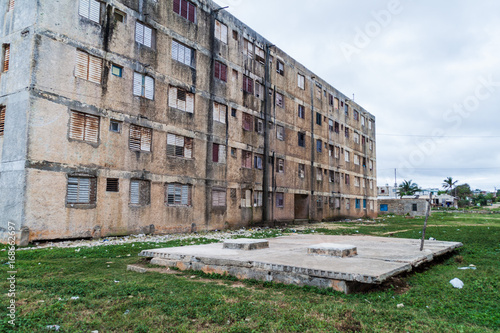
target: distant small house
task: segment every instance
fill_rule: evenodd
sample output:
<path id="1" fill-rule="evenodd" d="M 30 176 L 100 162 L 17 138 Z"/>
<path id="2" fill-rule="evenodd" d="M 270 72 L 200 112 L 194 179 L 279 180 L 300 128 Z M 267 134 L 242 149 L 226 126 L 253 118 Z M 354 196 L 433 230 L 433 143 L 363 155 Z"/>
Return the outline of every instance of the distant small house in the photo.
<path id="1" fill-rule="evenodd" d="M 426 199 L 413 196 L 408 197 L 398 198 L 380 198 L 380 196 L 378 200 L 379 208 L 379 213 L 382 214 L 408 215 L 413 217 L 418 216 L 425 216 L 426 213 L 427 203 Z"/>
<path id="2" fill-rule="evenodd" d="M 453 207 L 458 208 L 458 199 L 453 196 L 446 194 L 442 194 L 435 197 L 433 197 L 433 206 L 442 207 Z"/>

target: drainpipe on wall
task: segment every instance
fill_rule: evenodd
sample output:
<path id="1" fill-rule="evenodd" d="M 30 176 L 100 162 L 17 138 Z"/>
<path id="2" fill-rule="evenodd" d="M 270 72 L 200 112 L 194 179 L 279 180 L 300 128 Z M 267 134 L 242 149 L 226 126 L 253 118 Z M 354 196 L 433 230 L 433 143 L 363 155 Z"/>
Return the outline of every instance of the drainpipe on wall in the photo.
<path id="1" fill-rule="evenodd" d="M 269 202 L 268 198 L 269 194 L 269 131 L 268 126 L 269 100 L 270 72 L 269 65 L 270 53 L 270 49 L 273 45 L 266 44 L 265 72 L 264 85 L 264 152 L 263 175 L 263 200 L 262 221 L 266 222 L 273 219 L 273 215 L 269 220 Z"/>
<path id="2" fill-rule="evenodd" d="M 311 195 L 309 203 L 309 219 L 315 218 L 314 210 L 316 207 L 316 203 L 314 199 L 315 179 L 314 161 L 315 159 L 315 150 L 314 127 L 315 116 L 314 105 L 314 90 L 316 83 L 314 82 L 315 78 L 314 75 L 311 79 L 310 89 L 311 95 L 311 162 L 310 179 L 310 183 Z"/>

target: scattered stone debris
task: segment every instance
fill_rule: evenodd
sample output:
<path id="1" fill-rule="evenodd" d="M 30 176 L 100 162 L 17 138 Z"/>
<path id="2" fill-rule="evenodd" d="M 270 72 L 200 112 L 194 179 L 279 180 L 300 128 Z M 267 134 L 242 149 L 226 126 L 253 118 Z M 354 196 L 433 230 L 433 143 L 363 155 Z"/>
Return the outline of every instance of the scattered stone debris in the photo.
<path id="1" fill-rule="evenodd" d="M 46 328 L 48 330 L 55 331 L 59 331 L 60 327 L 59 325 L 47 325 Z"/>

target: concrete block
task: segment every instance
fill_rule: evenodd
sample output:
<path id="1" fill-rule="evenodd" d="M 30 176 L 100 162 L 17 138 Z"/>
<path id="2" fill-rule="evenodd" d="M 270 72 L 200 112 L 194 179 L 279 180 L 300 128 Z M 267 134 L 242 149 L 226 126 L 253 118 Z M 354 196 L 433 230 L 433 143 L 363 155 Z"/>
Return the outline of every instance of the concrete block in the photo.
<path id="1" fill-rule="evenodd" d="M 223 248 L 225 249 L 246 250 L 246 251 L 251 250 L 256 250 L 260 249 L 269 248 L 269 243 L 267 240 L 251 239 L 245 239 L 241 238 L 243 239 L 237 239 L 225 240 L 223 244 Z"/>
<path id="2" fill-rule="evenodd" d="M 128 265 L 127 268 L 128 271 L 132 271 L 140 273 L 145 273 L 147 272 L 147 268 L 146 270 L 145 268 L 133 265 Z"/>
<path id="3" fill-rule="evenodd" d="M 356 246 L 352 245 L 345 244 L 325 243 L 317 244 L 308 247 L 308 254 L 319 255 L 332 256 L 344 258 L 342 257 L 352 257 L 357 255 L 357 250 Z"/>

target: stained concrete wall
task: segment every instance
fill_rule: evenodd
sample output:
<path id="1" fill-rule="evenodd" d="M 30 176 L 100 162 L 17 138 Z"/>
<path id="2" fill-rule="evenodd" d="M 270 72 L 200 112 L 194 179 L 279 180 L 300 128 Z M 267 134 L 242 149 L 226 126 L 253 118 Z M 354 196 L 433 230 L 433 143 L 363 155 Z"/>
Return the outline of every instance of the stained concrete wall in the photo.
<path id="1" fill-rule="evenodd" d="M 426 216 L 427 203 L 426 199 L 404 199 L 378 199 L 379 208 L 381 204 L 382 205 L 387 205 L 388 211 L 384 212 L 381 211 L 380 213 L 389 214 L 404 215 L 408 215 L 413 217 L 418 216 Z M 416 205 L 417 210 L 414 210 L 414 205 Z"/>
<path id="2" fill-rule="evenodd" d="M 144 232 L 176 232 L 198 230 L 245 226 L 264 220 L 262 207 L 245 207 L 241 201 L 246 190 L 263 191 L 264 171 L 259 169 L 242 167 L 242 151 L 250 151 L 254 155 L 264 155 L 264 135 L 252 129 L 248 131 L 242 128 L 243 112 L 262 119 L 266 109 L 269 117 L 268 130 L 270 158 L 268 178 L 270 203 L 269 220 L 295 220 L 295 194 L 307 196 L 307 218 L 317 220 L 338 218 L 342 216 L 375 216 L 376 210 L 376 161 L 374 117 L 277 47 L 271 47 L 269 103 L 266 108 L 263 99 L 242 91 L 243 74 L 261 83 L 265 75 L 265 65 L 243 54 L 244 38 L 263 48 L 271 43 L 225 11 L 214 12 L 216 5 L 210 1 L 192 1 L 197 7 L 197 23 L 192 23 L 172 11 L 172 0 L 154 2 L 143 0 L 108 0 L 102 2 L 100 24 L 78 15 L 78 1 L 39 0 L 38 7 L 17 0 L 14 16 L 37 10 L 29 38 L 32 50 L 23 50 L 24 62 L 31 65 L 29 90 L 25 93 L 24 122 L 8 113 L 2 155 L 2 169 L 7 170 L 6 158 L 15 151 L 25 157 L 18 175 L 22 181 L 17 182 L 20 196 L 15 202 L 26 208 L 16 210 L 20 224 L 30 227 L 30 240 L 98 236 Z M 66 205 L 67 176 L 74 174 L 90 175 L 97 178 L 97 199 L 94 205 Z M 97 144 L 69 139 L 68 130 L 71 110 L 99 116 L 99 139 Z M 77 49 L 103 59 L 102 81 L 98 84 L 75 77 L 75 62 Z M 167 132 L 194 138 L 193 159 L 175 158 L 166 155 Z M 188 207 L 173 207 L 165 205 L 165 183 L 192 184 L 192 204 Z M 136 152 L 127 148 L 131 124 L 153 128 L 152 152 Z M 195 94 L 195 111 L 191 114 L 167 106 L 170 86 L 181 87 Z M 143 179 L 151 182 L 151 203 L 139 207 L 129 203 L 130 179 Z M 133 96 L 133 72 L 148 74 L 156 80 L 154 100 Z M 171 59 L 171 46 L 174 39 L 195 50 L 195 65 L 191 67 Z M 155 48 L 149 48 L 136 42 L 134 37 L 136 20 L 149 25 L 156 30 Z M 227 145 L 226 163 L 212 163 L 212 143 Z M 213 38 L 215 18 L 229 27 L 227 44 Z M 214 101 L 228 106 L 226 123 L 214 121 L 212 115 Z M 213 67 L 216 60 L 228 65 L 227 83 L 213 78 Z M 226 189 L 226 207 L 212 207 L 212 189 Z M 106 192 L 106 178 L 119 178 L 119 193 Z M 336 109 L 328 102 L 330 94 L 349 106 L 349 115 L 345 116 L 343 105 Z M 120 134 L 108 131 L 111 119 L 123 122 Z M 352 142 L 353 130 L 368 139 L 365 144 Z M 123 77 L 113 76 L 110 71 L 113 64 L 123 67 Z M 366 166 L 354 165 L 354 152 L 366 160 Z M 339 134 L 329 129 L 328 119 L 339 122 Z M 276 92 L 284 95 L 284 107 L 275 106 Z M 355 109 L 366 118 L 365 126 L 353 118 Z M 298 132 L 306 133 L 305 147 L 298 147 Z M 276 172 L 277 158 L 285 159 L 284 172 Z M 297 86 L 297 74 L 305 75 L 305 90 Z M 338 159 L 328 153 L 329 145 L 340 148 Z M 284 193 L 284 207 L 277 207 L 276 193 Z M 125 14 L 124 23 L 113 19 L 116 9 Z M 276 71 L 277 59 L 285 64 L 284 76 Z M 277 138 L 277 125 L 285 128 L 284 141 Z M 298 117 L 298 104 L 305 107 L 305 119 Z M 298 177 L 299 164 L 305 165 L 305 178 Z M 366 208 L 356 208 L 356 199 L 367 202 Z M 13 122 L 24 131 L 7 131 Z M 2 171 L 0 182 L 13 183 Z M 323 171 L 322 181 L 315 178 L 318 167 Z M 317 139 L 322 140 L 322 152 L 316 150 Z M 335 171 L 335 181 L 329 182 L 329 171 Z M 344 150 L 351 154 L 349 163 L 345 163 Z M 316 124 L 316 112 L 321 115 L 321 125 Z M 351 137 L 346 138 L 343 131 L 347 125 Z M 338 198 L 338 205 L 330 204 L 331 198 Z M 364 181 L 355 186 L 355 176 Z M 372 129 L 368 128 L 368 121 L 373 121 Z M 239 76 L 233 80 L 233 69 Z M 302 216 L 305 209 L 297 207 Z M 14 106 L 9 99 L 8 109 Z M 17 138 L 24 133 L 24 141 Z M 17 142 L 5 144 L 9 140 Z"/>

